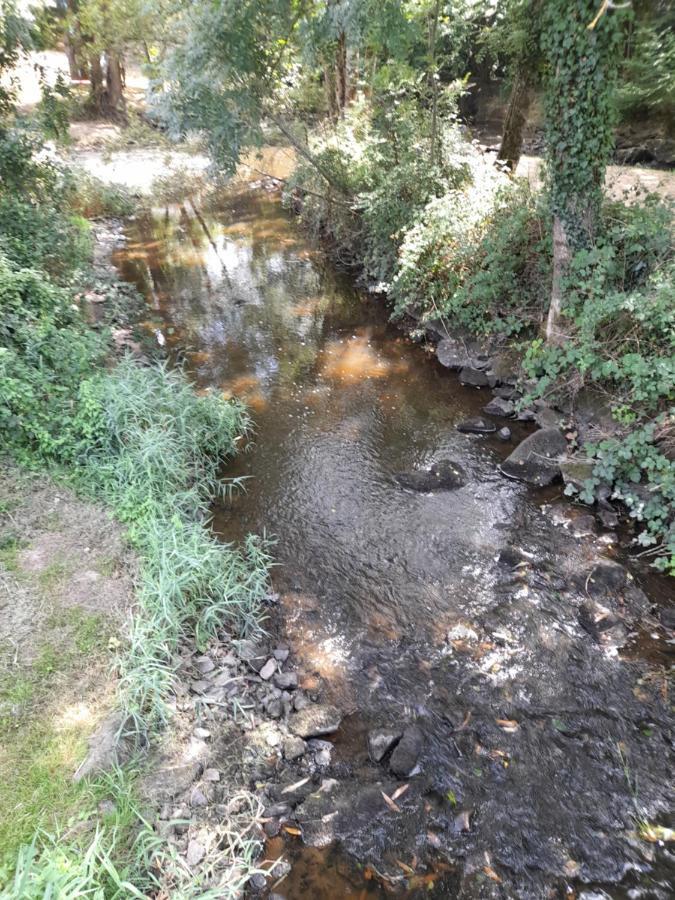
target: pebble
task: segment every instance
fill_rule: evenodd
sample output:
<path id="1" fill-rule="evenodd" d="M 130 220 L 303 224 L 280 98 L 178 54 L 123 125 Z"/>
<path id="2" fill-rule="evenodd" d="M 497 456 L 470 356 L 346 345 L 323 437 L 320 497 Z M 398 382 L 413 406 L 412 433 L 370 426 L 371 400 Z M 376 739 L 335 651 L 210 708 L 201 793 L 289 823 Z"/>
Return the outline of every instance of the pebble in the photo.
<path id="1" fill-rule="evenodd" d="M 207 739 L 211 737 L 211 731 L 205 728 L 201 727 L 196 727 L 193 731 L 194 736 L 200 739 Z"/>
<path id="2" fill-rule="evenodd" d="M 208 782 L 216 782 L 220 781 L 220 773 L 217 769 L 213 768 L 209 768 L 205 770 L 203 775 L 203 779 Z"/>
<path id="3" fill-rule="evenodd" d="M 296 672 L 279 672 L 274 677 L 274 682 L 277 687 L 285 690 L 287 689 L 292 690 L 296 688 L 298 684 L 298 677 Z"/>
<path id="4" fill-rule="evenodd" d="M 270 657 L 260 670 L 259 673 L 261 678 L 266 681 L 272 678 L 276 670 L 277 666 L 276 660 Z"/>
<path id="5" fill-rule="evenodd" d="M 295 711 L 300 711 L 304 709 L 309 705 L 309 701 L 305 694 L 299 692 L 294 695 L 293 704 Z"/>
<path id="6" fill-rule="evenodd" d="M 269 837 L 274 837 L 278 835 L 281 829 L 280 822 L 276 819 L 272 819 L 264 824 L 264 828 L 265 834 Z"/>
<path id="7" fill-rule="evenodd" d="M 289 736 L 284 740 L 283 749 L 285 759 L 290 761 L 298 758 L 304 755 L 306 748 L 305 742 L 301 738 L 294 736 Z"/>
<path id="8" fill-rule="evenodd" d="M 282 646 L 276 647 L 273 652 L 273 655 L 276 660 L 282 663 L 286 661 L 288 657 L 290 652 L 288 647 Z"/>
<path id="9" fill-rule="evenodd" d="M 194 808 L 202 808 L 208 805 L 208 801 L 205 795 L 199 788 L 195 787 L 192 791 L 190 795 L 190 806 Z"/>
<path id="10" fill-rule="evenodd" d="M 196 667 L 201 674 L 207 674 L 215 669 L 215 665 L 212 659 L 207 656 L 197 658 L 194 662 Z"/>
<path id="11" fill-rule="evenodd" d="M 497 437 L 501 440 L 505 442 L 509 441 L 511 439 L 512 433 L 508 427 L 504 426 L 505 427 L 500 428 L 497 433 Z"/>
<path id="12" fill-rule="evenodd" d="M 196 866 L 202 861 L 205 855 L 205 849 L 199 841 L 193 839 L 189 842 L 187 850 L 187 862 L 189 866 Z"/>

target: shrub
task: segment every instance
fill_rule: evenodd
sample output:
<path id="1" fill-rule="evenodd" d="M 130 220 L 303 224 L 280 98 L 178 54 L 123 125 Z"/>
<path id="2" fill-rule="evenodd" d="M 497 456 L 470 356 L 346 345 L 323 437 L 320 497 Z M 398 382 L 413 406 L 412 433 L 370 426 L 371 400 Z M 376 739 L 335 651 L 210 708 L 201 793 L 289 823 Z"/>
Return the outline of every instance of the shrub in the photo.
<path id="1" fill-rule="evenodd" d="M 72 183 L 67 173 L 63 171 L 47 155 L 39 138 L 17 128 L 10 129 L 0 125 L 0 251 L 19 266 L 43 269 L 60 281 L 65 281 L 73 271 L 84 264 L 90 256 L 91 246 L 88 223 L 71 210 Z"/>
<path id="2" fill-rule="evenodd" d="M 461 327 L 477 333 L 497 332 L 518 333 L 539 323 L 543 314 L 550 263 L 550 250 L 546 222 L 546 199 L 534 195 L 523 185 L 509 184 L 486 162 L 476 159 L 472 168 L 474 175 L 471 187 L 450 193 L 430 203 L 407 231 L 400 250 L 398 269 L 391 288 L 395 317 L 411 311 L 423 315 L 446 316 L 453 327 Z"/>
<path id="3" fill-rule="evenodd" d="M 411 221 L 431 200 L 467 182 L 469 178 L 470 145 L 463 141 L 452 119 L 447 120 L 440 138 L 441 153 L 433 164 L 430 160 L 428 115 L 413 97 L 405 93 L 399 97 L 382 98 L 372 111 L 362 103 L 352 104 L 336 128 L 329 127 L 315 136 L 311 149 L 321 171 L 307 163 L 300 164 L 288 186 L 287 195 L 301 197 L 301 216 L 308 229 L 327 238 L 342 264 L 359 267 L 368 283 L 386 285 L 395 272 L 398 248 L 405 229 Z"/>

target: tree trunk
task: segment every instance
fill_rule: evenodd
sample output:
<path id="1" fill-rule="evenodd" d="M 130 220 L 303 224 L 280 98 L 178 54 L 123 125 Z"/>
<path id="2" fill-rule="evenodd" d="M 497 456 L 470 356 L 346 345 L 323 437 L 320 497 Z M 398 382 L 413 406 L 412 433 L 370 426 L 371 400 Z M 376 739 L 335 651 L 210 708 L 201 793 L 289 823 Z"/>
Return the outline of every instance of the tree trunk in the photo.
<path id="1" fill-rule="evenodd" d="M 506 164 L 511 171 L 515 172 L 522 152 L 523 136 L 532 96 L 528 71 L 522 66 L 516 74 L 512 87 L 503 127 L 502 139 L 498 155 L 498 159 Z"/>
<path id="2" fill-rule="evenodd" d="M 571 258 L 570 242 L 563 223 L 559 215 L 555 215 L 553 222 L 553 262 L 552 285 L 549 310 L 547 318 L 545 334 L 547 342 L 554 345 L 559 345 L 564 342 L 565 336 L 560 330 L 560 322 L 564 282 Z"/>
<path id="3" fill-rule="evenodd" d="M 64 49 L 67 57 L 69 69 L 69 73 L 71 80 L 79 80 L 81 76 L 81 70 L 77 58 L 76 50 L 71 38 L 67 34 L 64 40 Z"/>
<path id="4" fill-rule="evenodd" d="M 126 122 L 126 105 L 124 95 L 124 87 L 123 70 L 120 58 L 113 51 L 106 51 L 106 87 L 104 108 L 103 112 L 112 118 L 120 119 Z"/>
<path id="5" fill-rule="evenodd" d="M 337 103 L 336 75 L 334 67 L 329 64 L 324 67 L 324 85 L 326 100 L 328 114 L 332 122 L 336 122 L 339 116 L 339 111 Z"/>
<path id="6" fill-rule="evenodd" d="M 340 116 L 344 113 L 348 99 L 347 47 L 345 32 L 341 32 L 338 38 L 336 57 L 336 86 L 337 106 Z"/>
<path id="7" fill-rule="evenodd" d="M 431 131 L 430 140 L 430 162 L 433 167 L 436 161 L 436 150 L 438 126 L 438 77 L 436 61 L 436 42 L 438 22 L 440 7 L 440 0 L 436 0 L 430 25 L 429 32 L 429 73 L 432 103 Z"/>
<path id="8" fill-rule="evenodd" d="M 100 54 L 93 54 L 90 59 L 89 75 L 90 85 L 90 100 L 93 107 L 99 113 L 103 112 L 104 94 L 104 84 L 103 67 L 102 69 Z"/>

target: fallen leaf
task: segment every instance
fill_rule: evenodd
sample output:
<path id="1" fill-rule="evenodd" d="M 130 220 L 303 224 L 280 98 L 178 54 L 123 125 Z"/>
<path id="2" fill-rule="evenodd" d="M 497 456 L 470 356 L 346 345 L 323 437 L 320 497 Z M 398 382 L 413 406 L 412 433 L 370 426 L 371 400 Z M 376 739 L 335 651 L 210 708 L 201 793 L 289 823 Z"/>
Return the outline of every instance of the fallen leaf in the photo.
<path id="1" fill-rule="evenodd" d="M 519 729 L 519 724 L 516 720 L 504 719 L 496 719 L 496 723 L 505 731 L 508 733 L 513 733 Z"/>
<path id="2" fill-rule="evenodd" d="M 495 871 L 491 866 L 487 865 L 483 867 L 483 872 L 492 880 L 498 883 L 502 883 L 502 879 Z"/>
<path id="3" fill-rule="evenodd" d="M 644 823 L 640 828 L 639 832 L 641 839 L 651 842 L 670 842 L 675 841 L 675 830 L 667 827 L 648 823 Z"/>
<path id="4" fill-rule="evenodd" d="M 295 790 L 302 786 L 309 781 L 309 777 L 307 777 L 295 783 L 288 786 L 281 791 L 282 794 L 286 794 Z"/>
<path id="5" fill-rule="evenodd" d="M 458 732 L 464 730 L 467 726 L 471 719 L 472 713 L 470 709 L 466 714 L 462 723 L 456 730 Z"/>
<path id="6" fill-rule="evenodd" d="M 397 799 L 405 793 L 409 788 L 409 782 L 397 788 L 391 797 L 392 801 Z"/>
<path id="7" fill-rule="evenodd" d="M 409 875 L 413 875 L 415 870 L 410 866 L 404 863 L 401 860 L 397 859 L 396 860 L 397 865 L 402 869 L 405 874 Z"/>
<path id="8" fill-rule="evenodd" d="M 435 848 L 440 848 L 441 844 L 440 838 L 432 832 L 427 832 L 427 839 L 428 843 Z"/>
<path id="9" fill-rule="evenodd" d="M 457 805 L 457 798 L 455 794 L 452 790 L 449 790 L 446 795 L 446 797 L 450 803 L 453 807 Z"/>
<path id="10" fill-rule="evenodd" d="M 400 808 L 385 792 L 381 791 L 381 793 L 385 802 L 390 809 L 395 812 L 401 812 Z"/>
<path id="11" fill-rule="evenodd" d="M 303 835 L 301 829 L 292 826 L 284 825 L 283 830 L 290 835 L 299 836 Z"/>

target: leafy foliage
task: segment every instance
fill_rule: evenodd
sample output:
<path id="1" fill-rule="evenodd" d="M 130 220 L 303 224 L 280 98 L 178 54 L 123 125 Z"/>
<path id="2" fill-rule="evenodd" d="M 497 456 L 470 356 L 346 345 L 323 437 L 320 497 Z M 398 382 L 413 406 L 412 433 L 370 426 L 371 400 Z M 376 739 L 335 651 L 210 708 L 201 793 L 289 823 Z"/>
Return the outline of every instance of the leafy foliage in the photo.
<path id="1" fill-rule="evenodd" d="M 598 6 L 595 0 L 551 0 L 544 5 L 544 18 L 541 37 L 542 51 L 548 63 L 546 94 L 546 137 L 552 211 L 563 221 L 568 238 L 573 245 L 589 244 L 592 239 L 601 202 L 604 171 L 614 144 L 613 127 L 614 119 L 613 90 L 621 38 L 617 18 L 621 14 L 611 10 L 591 29 Z"/>
<path id="2" fill-rule="evenodd" d="M 398 249 L 406 227 L 432 200 L 467 182 L 470 177 L 470 148 L 461 138 L 452 120 L 448 121 L 443 131 L 442 152 L 435 164 L 430 163 L 430 140 L 429 117 L 422 112 L 409 88 L 400 88 L 396 104 L 388 105 L 383 96 L 381 105 L 372 115 L 366 106 L 353 104 L 335 131 L 330 129 L 318 136 L 312 150 L 322 172 L 328 172 L 329 186 L 314 164 L 300 165 L 288 185 L 287 198 L 295 194 L 301 199 L 301 217 L 309 228 L 320 232 L 329 240 L 342 263 L 361 267 L 369 283 L 386 285 L 395 273 Z M 445 102 L 452 106 L 454 97 L 447 96 Z"/>
<path id="3" fill-rule="evenodd" d="M 399 265 L 391 290 L 395 317 L 409 312 L 446 317 L 453 326 L 478 333 L 497 332 L 516 334 L 538 326 L 544 313 L 543 304 L 550 268 L 550 251 L 545 198 L 535 196 L 525 186 L 505 183 L 492 168 L 476 162 L 472 187 L 466 190 L 452 192 L 431 203 L 406 232 L 399 254 Z"/>

